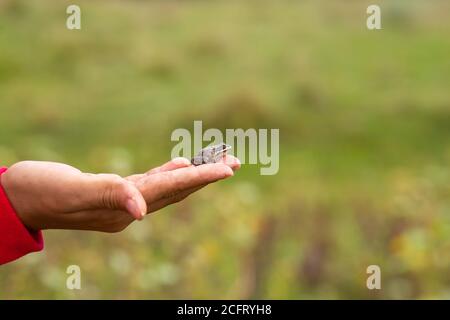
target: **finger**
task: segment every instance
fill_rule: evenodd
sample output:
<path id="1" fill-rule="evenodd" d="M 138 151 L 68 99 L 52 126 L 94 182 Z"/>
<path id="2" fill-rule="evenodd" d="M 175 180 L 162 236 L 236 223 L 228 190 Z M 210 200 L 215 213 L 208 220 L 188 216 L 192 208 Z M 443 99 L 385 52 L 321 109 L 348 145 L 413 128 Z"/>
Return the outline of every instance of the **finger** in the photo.
<path id="1" fill-rule="evenodd" d="M 77 217 L 80 222 L 76 228 L 82 230 L 94 230 L 110 232 L 116 232 L 121 230 L 135 220 L 125 212 L 121 211 L 105 209 L 98 209 L 80 212 L 77 212 Z M 147 212 L 150 213 L 157 211 L 169 205 L 179 202 L 183 200 L 193 193 L 205 187 L 206 185 L 200 186 L 183 191 L 172 197 L 159 200 L 149 205 Z M 87 226 L 84 222 L 87 220 L 91 221 Z M 73 221 L 71 226 L 73 229 Z"/>
<path id="2" fill-rule="evenodd" d="M 127 212 L 136 219 L 141 220 L 147 211 L 147 205 L 142 195 L 134 184 L 116 175 L 108 174 L 90 175 L 85 185 L 85 189 L 90 198 L 91 207 L 101 209 L 121 210 Z"/>
<path id="3" fill-rule="evenodd" d="M 148 203 L 156 201 L 163 198 L 167 198 L 187 189 L 210 183 L 233 176 L 233 172 L 230 167 L 222 163 L 216 163 L 214 164 L 206 164 L 197 167 L 193 166 L 172 171 L 163 172 L 145 177 L 137 182 L 138 188 Z"/>
<path id="4" fill-rule="evenodd" d="M 208 184 L 204 184 L 206 185 L 203 185 L 187 189 L 178 193 L 173 196 L 168 198 L 164 198 L 157 201 L 148 205 L 148 214 L 154 212 L 163 208 L 169 205 L 179 202 L 183 200 L 193 193 L 205 187 Z"/>
<path id="5" fill-rule="evenodd" d="M 136 186 L 130 183 L 127 183 L 126 191 L 124 193 L 120 193 L 118 196 L 123 198 L 119 201 L 120 205 L 114 208 L 118 210 L 125 209 L 133 217 L 138 220 L 142 220 L 145 215 L 147 211 L 147 205 L 145 200 L 142 195 L 136 187 Z"/>
<path id="6" fill-rule="evenodd" d="M 147 172 L 146 175 L 150 175 L 163 172 L 170 171 L 182 168 L 191 166 L 191 164 L 189 160 L 185 158 L 181 157 L 177 157 L 159 167 L 157 167 Z"/>
<path id="7" fill-rule="evenodd" d="M 234 171 L 236 171 L 240 169 L 241 165 L 241 163 L 239 159 L 238 158 L 231 155 L 227 155 L 219 162 L 221 162 L 227 165 Z"/>
<path id="8" fill-rule="evenodd" d="M 187 167 L 191 166 L 191 164 L 189 160 L 185 158 L 179 157 L 177 157 L 166 163 L 158 167 L 154 168 L 143 174 L 137 174 L 129 176 L 126 179 L 129 181 L 136 182 L 140 179 L 148 175 L 174 170 L 185 167 Z"/>

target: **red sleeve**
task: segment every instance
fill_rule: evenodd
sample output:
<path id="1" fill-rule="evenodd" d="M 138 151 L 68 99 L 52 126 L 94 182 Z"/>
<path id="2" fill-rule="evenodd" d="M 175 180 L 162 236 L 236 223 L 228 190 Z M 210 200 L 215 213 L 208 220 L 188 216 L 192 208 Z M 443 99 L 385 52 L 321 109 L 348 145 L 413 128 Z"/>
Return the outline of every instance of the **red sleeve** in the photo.
<path id="1" fill-rule="evenodd" d="M 30 231 L 24 226 L 15 212 L 7 197 L 6 193 L 1 185 L 1 175 L 8 169 L 4 168 L 0 168 L 0 265 L 10 262 L 23 256 L 31 252 L 41 251 L 43 248 L 43 239 L 41 231 Z"/>

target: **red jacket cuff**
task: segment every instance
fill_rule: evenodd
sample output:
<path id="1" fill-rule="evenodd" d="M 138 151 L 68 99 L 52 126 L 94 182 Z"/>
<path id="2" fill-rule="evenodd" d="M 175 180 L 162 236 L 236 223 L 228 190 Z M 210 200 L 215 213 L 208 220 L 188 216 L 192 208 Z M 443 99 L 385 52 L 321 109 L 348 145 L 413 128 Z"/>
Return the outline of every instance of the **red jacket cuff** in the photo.
<path id="1" fill-rule="evenodd" d="M 1 184 L 1 175 L 8 169 L 4 168 L 0 168 L 0 265 L 10 262 L 32 252 L 41 251 L 44 245 L 41 231 L 32 231 L 26 228 L 17 215 L 8 198 Z"/>

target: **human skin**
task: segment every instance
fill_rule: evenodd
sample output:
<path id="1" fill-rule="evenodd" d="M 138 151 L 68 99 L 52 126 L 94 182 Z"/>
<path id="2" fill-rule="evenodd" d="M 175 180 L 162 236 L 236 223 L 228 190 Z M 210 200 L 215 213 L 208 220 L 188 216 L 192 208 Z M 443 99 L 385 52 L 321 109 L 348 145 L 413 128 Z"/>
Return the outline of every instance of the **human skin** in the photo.
<path id="1" fill-rule="evenodd" d="M 182 158 L 176 158 L 143 174 L 137 174 L 124 178 L 114 174 L 98 174 L 84 173 L 77 169 L 68 165 L 50 162 L 28 161 L 20 162 L 10 167 L 1 177 L 1 183 L 13 207 L 24 225 L 33 230 L 62 229 L 89 230 L 107 232 L 120 232 L 135 220 L 142 220 L 145 215 L 182 200 L 191 194 L 211 183 L 233 176 L 233 172 L 241 167 L 237 159 L 228 155 L 221 163 L 207 164 L 198 167 L 192 166 L 189 160 Z"/>

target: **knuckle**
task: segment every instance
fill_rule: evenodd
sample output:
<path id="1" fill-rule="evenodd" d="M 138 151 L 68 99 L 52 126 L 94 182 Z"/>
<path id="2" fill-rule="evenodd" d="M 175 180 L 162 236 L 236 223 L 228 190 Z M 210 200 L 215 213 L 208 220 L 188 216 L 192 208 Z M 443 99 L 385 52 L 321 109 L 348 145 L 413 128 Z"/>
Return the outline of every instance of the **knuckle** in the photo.
<path id="1" fill-rule="evenodd" d="M 101 199 L 102 207 L 110 209 L 113 208 L 113 189 L 111 185 L 107 185 L 102 191 Z"/>
<path id="2" fill-rule="evenodd" d="M 103 189 L 102 195 L 101 200 L 102 198 L 102 203 L 105 208 L 112 209 L 116 209 L 119 205 L 120 197 L 123 193 L 127 191 L 128 182 L 122 178 L 118 177 L 109 177 L 108 181 Z"/>

